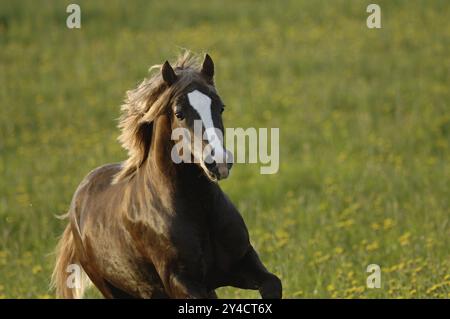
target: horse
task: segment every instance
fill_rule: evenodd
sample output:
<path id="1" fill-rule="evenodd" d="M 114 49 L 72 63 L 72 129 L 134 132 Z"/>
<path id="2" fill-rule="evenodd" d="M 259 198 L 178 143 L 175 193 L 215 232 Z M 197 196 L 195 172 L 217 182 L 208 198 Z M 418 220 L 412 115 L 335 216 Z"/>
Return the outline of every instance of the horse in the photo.
<path id="1" fill-rule="evenodd" d="M 202 132 L 212 127 L 223 133 L 222 113 L 225 107 L 216 89 L 214 81 L 214 62 L 208 54 L 202 59 L 187 52 L 172 65 L 167 61 L 150 69 L 158 71 L 127 93 L 119 121 L 120 135 L 118 139 L 128 152 L 128 157 L 124 162 L 105 165 L 92 170 L 76 189 L 66 216 L 69 221 L 57 245 L 56 260 L 51 282 L 58 298 L 82 298 L 87 284 L 92 283 L 105 298 L 218 298 L 214 289 L 225 286 L 258 290 L 262 298 L 282 298 L 282 283 L 278 277 L 266 269 L 250 242 L 248 230 L 240 213 L 220 187 L 218 181 L 227 177 L 232 163 L 215 159 L 218 155 L 227 153 L 222 143 L 214 143 L 213 160 L 207 163 L 203 155 L 194 150 L 192 155 L 196 161 L 175 163 L 171 155 L 175 143 L 170 132 L 180 127 L 192 133 L 195 120 L 202 122 Z M 71 274 L 68 270 L 71 265 L 79 265 L 81 272 L 79 283 L 73 287 L 69 284 Z M 202 147 L 212 146 L 211 139 L 202 139 Z"/>

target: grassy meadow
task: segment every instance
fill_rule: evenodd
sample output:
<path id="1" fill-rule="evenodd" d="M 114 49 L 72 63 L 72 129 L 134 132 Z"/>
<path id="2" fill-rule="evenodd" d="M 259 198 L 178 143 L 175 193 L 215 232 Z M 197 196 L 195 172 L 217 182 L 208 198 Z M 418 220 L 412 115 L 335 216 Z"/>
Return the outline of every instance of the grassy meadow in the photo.
<path id="1" fill-rule="evenodd" d="M 281 277 L 286 298 L 450 298 L 450 3 L 446 1 L 377 1 L 382 11 L 382 29 L 368 29 L 366 7 L 371 1 L 231 1 L 224 5 L 222 1 L 21 1 L 0 1 L 0 298 L 54 298 L 48 286 L 53 260 L 51 253 L 66 223 L 54 217 L 66 212 L 75 188 L 88 171 L 105 163 L 125 160 L 126 153 L 117 142 L 119 107 L 127 90 L 136 86 L 146 75 L 151 65 L 175 58 L 182 48 L 212 55 L 216 65 L 216 84 L 227 107 L 224 115 L 225 127 L 280 127 L 280 169 L 276 175 L 259 175 L 260 164 L 235 164 L 230 178 L 220 183 L 244 216 L 254 244 L 268 268 Z M 66 5 L 74 2 L 81 6 L 81 30 L 66 28 Z M 381 289 L 366 288 L 366 266 L 377 263 L 381 268 Z M 258 298 L 257 292 L 221 287 L 219 297 Z M 100 296 L 92 289 L 88 297 Z"/>

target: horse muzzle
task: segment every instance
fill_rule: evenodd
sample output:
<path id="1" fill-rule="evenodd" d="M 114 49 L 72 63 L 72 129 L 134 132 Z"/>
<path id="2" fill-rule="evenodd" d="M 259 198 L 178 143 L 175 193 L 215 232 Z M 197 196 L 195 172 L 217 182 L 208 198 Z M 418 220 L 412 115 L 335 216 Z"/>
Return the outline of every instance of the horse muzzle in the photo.
<path id="1" fill-rule="evenodd" d="M 205 165 L 209 172 L 209 174 L 216 178 L 217 180 L 221 180 L 227 178 L 229 175 L 232 165 L 232 163 L 219 163 L 213 162 L 209 164 L 207 162 Z"/>

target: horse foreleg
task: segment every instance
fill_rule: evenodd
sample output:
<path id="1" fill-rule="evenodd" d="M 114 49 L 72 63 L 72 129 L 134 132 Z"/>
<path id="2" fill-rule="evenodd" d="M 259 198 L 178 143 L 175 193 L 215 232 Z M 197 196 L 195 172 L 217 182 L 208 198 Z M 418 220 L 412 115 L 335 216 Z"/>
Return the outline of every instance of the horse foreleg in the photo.
<path id="1" fill-rule="evenodd" d="M 249 289 L 258 289 L 262 298 L 265 299 L 278 299 L 282 297 L 282 285 L 280 279 L 275 275 L 268 271 L 260 260 L 259 257 L 253 247 L 250 247 L 249 251 L 245 254 L 243 258 L 236 263 L 229 275 L 230 285 L 238 288 Z"/>

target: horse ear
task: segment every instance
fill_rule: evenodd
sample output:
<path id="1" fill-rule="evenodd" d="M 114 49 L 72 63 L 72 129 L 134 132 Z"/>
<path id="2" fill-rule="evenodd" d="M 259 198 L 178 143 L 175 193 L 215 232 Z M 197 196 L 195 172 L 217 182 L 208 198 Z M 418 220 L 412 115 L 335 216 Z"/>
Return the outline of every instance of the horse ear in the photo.
<path id="1" fill-rule="evenodd" d="M 173 69 L 167 60 L 165 62 L 162 67 L 162 77 L 165 82 L 170 86 L 177 81 L 177 77 Z"/>
<path id="2" fill-rule="evenodd" d="M 202 65 L 201 73 L 210 81 L 212 82 L 213 81 L 214 73 L 214 63 L 210 56 L 207 54 L 206 54 L 203 62 Z"/>

